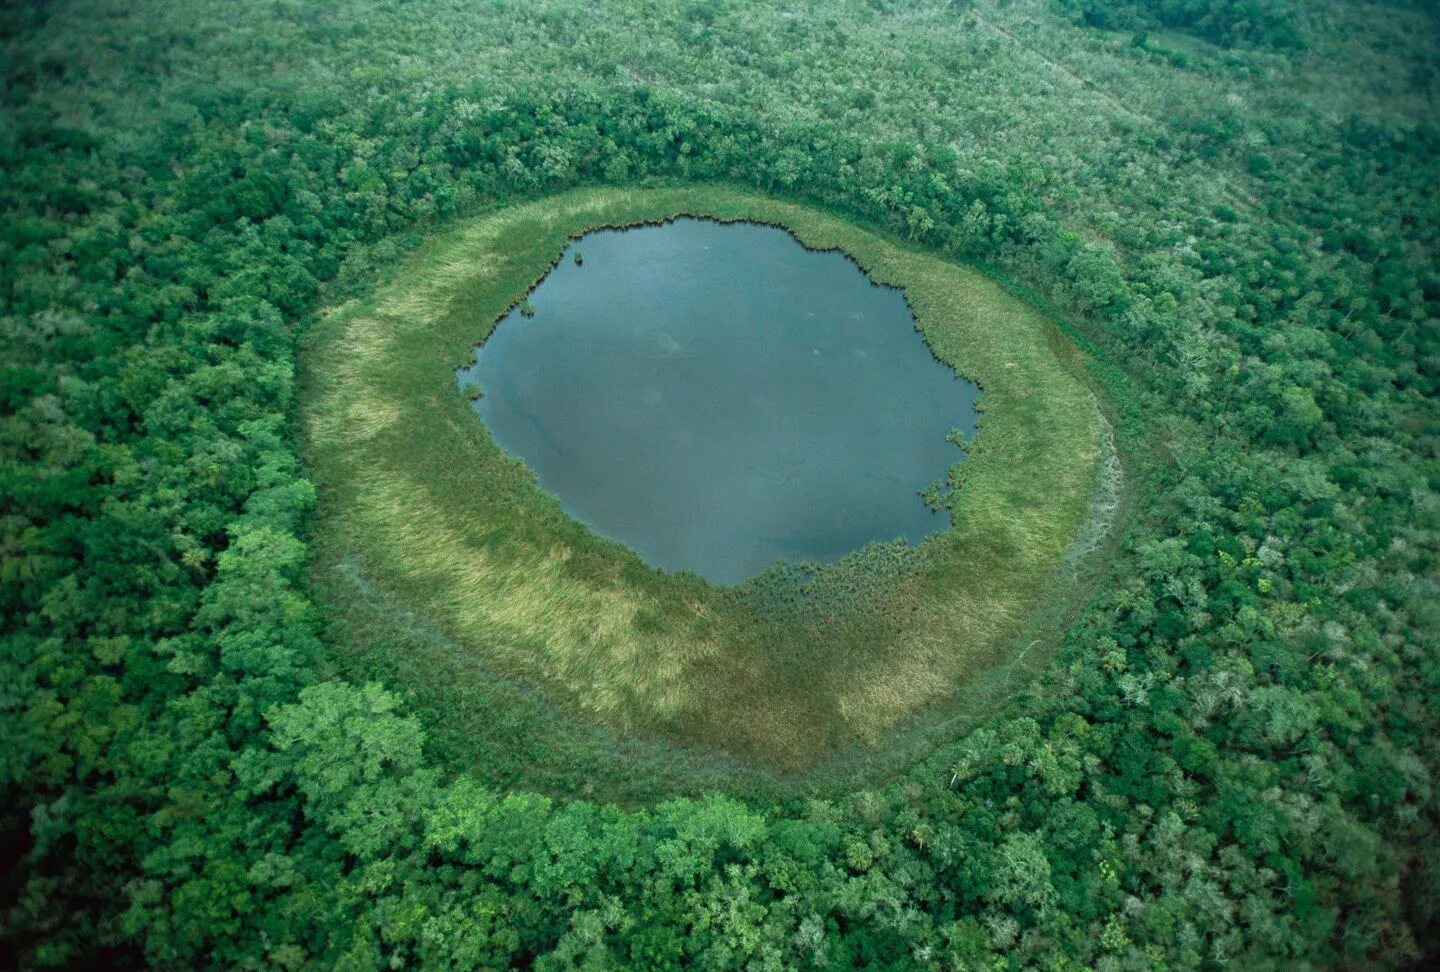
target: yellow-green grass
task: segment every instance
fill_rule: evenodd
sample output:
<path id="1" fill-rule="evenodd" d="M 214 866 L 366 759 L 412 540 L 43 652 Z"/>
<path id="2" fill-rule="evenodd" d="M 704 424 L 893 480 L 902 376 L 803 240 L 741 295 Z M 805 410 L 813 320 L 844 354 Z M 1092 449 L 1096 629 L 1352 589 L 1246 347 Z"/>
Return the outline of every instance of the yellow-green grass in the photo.
<path id="1" fill-rule="evenodd" d="M 1076 352 L 1040 312 L 972 269 L 911 248 L 814 209 L 715 186 L 640 190 L 584 189 L 480 217 L 432 240 L 368 300 L 336 308 L 315 331 L 307 356 L 303 416 L 309 454 L 321 492 L 321 530 L 343 544 L 385 596 L 420 613 L 493 672 L 527 680 L 573 711 L 623 733 L 659 733 L 786 768 L 802 767 L 852 743 L 869 741 L 993 668 L 1088 519 L 1100 452 L 1098 411 L 1075 363 Z M 567 516 L 522 464 L 499 451 L 455 383 L 455 368 L 557 260 L 569 239 L 593 228 L 654 222 L 681 214 L 782 225 L 812 249 L 842 249 L 880 283 L 902 287 L 935 356 L 982 386 L 980 430 L 955 474 L 959 490 L 951 527 L 924 542 L 913 562 L 882 587 L 883 594 L 822 625 L 758 617 L 746 599 L 687 574 L 666 574 Z"/>

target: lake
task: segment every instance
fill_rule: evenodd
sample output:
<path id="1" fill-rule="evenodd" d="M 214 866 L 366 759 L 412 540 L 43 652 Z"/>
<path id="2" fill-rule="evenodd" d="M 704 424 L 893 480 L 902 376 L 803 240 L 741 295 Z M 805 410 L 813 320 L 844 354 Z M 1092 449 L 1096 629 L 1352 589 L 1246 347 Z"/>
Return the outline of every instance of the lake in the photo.
<path id="1" fill-rule="evenodd" d="M 913 544 L 948 525 L 948 515 L 931 511 L 918 494 L 964 456 L 946 437 L 951 428 L 974 435 L 978 388 L 931 355 L 899 290 L 877 286 L 840 252 L 810 252 L 785 230 L 759 225 L 684 218 L 663 225 L 593 232 L 574 242 L 524 304 L 503 318 L 457 381 L 484 390 L 473 406 L 499 447 L 526 463 L 569 515 L 636 551 L 648 564 L 671 571 L 689 570 L 716 584 L 737 584 L 780 560 L 830 562 L 871 542 L 904 538 Z"/>

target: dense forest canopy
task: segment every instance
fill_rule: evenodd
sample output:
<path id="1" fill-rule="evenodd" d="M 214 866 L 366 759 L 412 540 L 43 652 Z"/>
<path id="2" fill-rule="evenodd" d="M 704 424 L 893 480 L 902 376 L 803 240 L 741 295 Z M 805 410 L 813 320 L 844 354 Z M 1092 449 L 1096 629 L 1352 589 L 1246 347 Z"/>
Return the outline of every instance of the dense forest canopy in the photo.
<path id="1" fill-rule="evenodd" d="M 0 9 L 0 403 L 0 657 L 1 917 L 6 950 L 21 966 L 536 967 L 1199 968 L 1402 967 L 1440 949 L 1435 730 L 1440 714 L 1440 496 L 1437 14 L 1424 0 L 821 2 L 253 2 L 188 4 L 70 0 Z M 346 666 L 329 602 L 310 574 L 317 498 L 296 434 L 296 351 L 324 310 L 366 294 L 430 234 L 462 217 L 580 185 L 683 184 L 725 182 L 824 208 L 936 253 L 983 266 L 1071 325 L 1111 398 L 1136 510 L 1049 650 L 1054 660 L 983 725 L 957 727 L 890 781 L 840 795 L 679 792 L 616 803 L 554 778 L 545 795 L 480 766 L 458 766 L 437 698 L 382 670 L 369 679 Z"/>
<path id="2" fill-rule="evenodd" d="M 1082 24 L 1107 30 L 1166 28 L 1175 29 L 1223 46 L 1247 44 L 1265 47 L 1298 47 L 1304 43 L 1300 22 L 1303 6 L 1293 0 L 1157 0 L 1059 0 L 1057 6 Z"/>

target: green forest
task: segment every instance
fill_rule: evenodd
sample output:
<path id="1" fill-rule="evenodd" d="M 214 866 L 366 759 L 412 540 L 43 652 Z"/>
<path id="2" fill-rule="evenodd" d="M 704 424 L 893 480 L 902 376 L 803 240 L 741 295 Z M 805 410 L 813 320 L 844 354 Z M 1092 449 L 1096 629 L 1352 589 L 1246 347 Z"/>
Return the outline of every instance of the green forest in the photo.
<path id="1" fill-rule="evenodd" d="M 17 0 L 0 6 L 0 950 L 14 968 L 917 969 L 1422 969 L 1440 953 L 1440 9 L 1430 0 L 240 0 Z M 368 319 L 414 354 L 356 374 L 343 399 L 463 413 L 464 397 L 404 377 L 459 366 L 476 339 L 419 326 L 451 297 L 420 289 L 468 259 L 507 270 L 472 293 L 493 325 L 573 234 L 683 212 L 775 221 L 904 287 L 936 353 L 965 370 L 964 312 L 1013 315 L 998 332 L 1066 390 L 1042 401 L 1022 380 L 1007 399 L 1000 342 L 979 343 L 973 367 L 995 403 L 950 494 L 955 537 L 996 534 L 966 497 L 1067 491 L 1064 515 L 986 556 L 1024 582 L 993 617 L 976 607 L 965 568 L 876 546 L 845 560 L 808 601 L 783 568 L 723 597 L 689 575 L 663 575 L 550 511 L 523 526 L 570 538 L 560 602 L 500 598 L 470 627 L 463 598 L 398 569 L 441 551 L 451 506 L 392 508 L 415 526 L 409 550 L 353 500 L 385 460 L 430 477 L 423 440 L 361 461 L 325 432 L 328 351 Z M 660 654 L 619 675 L 513 663 L 512 627 L 531 653 L 592 650 L 587 623 L 617 644 L 695 651 L 707 680 L 681 700 L 640 692 Z M 882 694 L 907 632 L 919 632 L 944 683 L 789 746 L 843 683 Z M 728 729 L 757 686 L 809 705 L 743 739 Z M 730 683 L 704 605 L 714 603 L 754 672 Z M 907 627 L 926 604 L 951 610 L 952 626 Z M 1047 409 L 1068 423 L 1019 450 Z M 489 462 L 478 422 L 468 463 Z M 817 644 L 830 654 L 766 669 Z M 485 250 L 493 226 L 518 234 Z M 492 535 L 486 553 L 519 556 Z"/>

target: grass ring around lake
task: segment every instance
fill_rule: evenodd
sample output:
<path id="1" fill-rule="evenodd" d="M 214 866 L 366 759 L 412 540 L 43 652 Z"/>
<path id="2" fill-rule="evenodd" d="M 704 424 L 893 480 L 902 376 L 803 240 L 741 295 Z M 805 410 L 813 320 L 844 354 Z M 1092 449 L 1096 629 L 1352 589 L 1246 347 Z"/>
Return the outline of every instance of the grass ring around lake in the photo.
<path id="1" fill-rule="evenodd" d="M 1074 348 L 1042 314 L 981 273 L 892 241 L 820 211 L 723 188 L 581 190 L 480 217 L 434 239 L 366 300 L 337 308 L 315 329 L 307 351 L 302 412 L 310 462 L 321 493 L 320 539 L 364 582 L 365 595 L 437 630 L 491 673 L 531 684 L 565 708 L 610 729 L 695 742 L 771 766 L 797 770 L 855 742 L 869 741 L 996 667 L 1090 520 L 1102 453 L 1100 414 Z M 979 433 L 953 474 L 953 525 L 910 552 L 883 545 L 867 548 L 814 576 L 778 570 L 737 589 L 714 587 L 691 575 L 663 573 L 567 516 L 521 464 L 500 452 L 456 386 L 455 371 L 498 320 L 543 277 L 571 239 L 593 229 L 661 221 L 681 214 L 784 226 L 809 248 L 845 251 L 878 283 L 901 287 L 935 356 L 981 386 Z"/>

